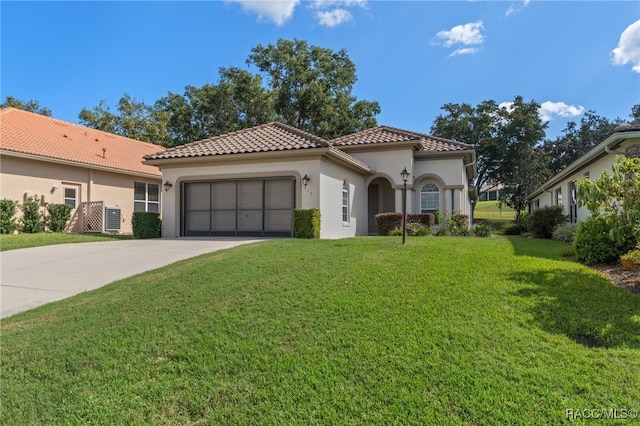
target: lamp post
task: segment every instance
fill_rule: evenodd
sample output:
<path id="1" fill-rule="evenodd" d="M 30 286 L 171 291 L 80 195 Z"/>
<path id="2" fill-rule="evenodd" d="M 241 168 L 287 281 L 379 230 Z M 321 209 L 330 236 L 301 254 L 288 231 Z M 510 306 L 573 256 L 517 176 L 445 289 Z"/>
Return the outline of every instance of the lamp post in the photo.
<path id="1" fill-rule="evenodd" d="M 406 194 L 407 182 L 409 178 L 409 173 L 405 166 L 403 170 L 400 174 L 403 181 L 403 185 L 402 208 L 402 244 L 404 245 L 406 242 Z"/>

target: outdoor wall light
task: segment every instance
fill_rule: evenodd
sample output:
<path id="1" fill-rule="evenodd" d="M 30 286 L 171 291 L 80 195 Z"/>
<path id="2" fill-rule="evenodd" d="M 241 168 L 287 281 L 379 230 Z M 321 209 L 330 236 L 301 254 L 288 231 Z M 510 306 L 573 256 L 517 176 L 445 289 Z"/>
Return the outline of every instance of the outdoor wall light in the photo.
<path id="1" fill-rule="evenodd" d="M 53 193 L 59 188 L 58 185 L 54 184 L 51 189 L 50 192 Z"/>
<path id="2" fill-rule="evenodd" d="M 164 185 L 163 185 L 166 193 L 167 191 L 168 193 L 169 189 L 174 185 L 172 183 L 167 180 L 168 181 L 165 181 Z"/>
<path id="3" fill-rule="evenodd" d="M 304 177 L 302 178 L 302 182 L 305 188 L 306 188 L 310 181 L 310 177 L 305 173 Z"/>

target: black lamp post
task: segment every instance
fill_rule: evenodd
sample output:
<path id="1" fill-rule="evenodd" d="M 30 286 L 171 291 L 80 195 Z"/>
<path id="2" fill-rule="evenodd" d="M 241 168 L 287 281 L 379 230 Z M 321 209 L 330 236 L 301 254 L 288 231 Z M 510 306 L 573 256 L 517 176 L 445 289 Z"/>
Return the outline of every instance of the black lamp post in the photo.
<path id="1" fill-rule="evenodd" d="M 406 194 L 407 182 L 409 178 L 409 173 L 405 166 L 403 170 L 400 174 L 403 181 L 403 186 L 402 209 L 402 244 L 406 244 L 406 224 L 407 220 L 406 215 Z"/>

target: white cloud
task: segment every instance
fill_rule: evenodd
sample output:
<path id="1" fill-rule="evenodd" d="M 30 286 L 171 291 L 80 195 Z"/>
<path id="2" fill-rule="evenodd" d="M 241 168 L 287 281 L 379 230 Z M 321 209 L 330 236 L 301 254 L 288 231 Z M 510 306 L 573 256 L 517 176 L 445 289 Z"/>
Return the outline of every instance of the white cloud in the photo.
<path id="1" fill-rule="evenodd" d="M 521 7 L 517 7 L 513 5 L 510 5 L 505 14 L 506 16 L 510 16 L 511 15 L 519 12 L 526 7 L 527 7 L 530 2 L 530 0 L 524 0 L 522 5 Z"/>
<path id="2" fill-rule="evenodd" d="M 241 4 L 244 10 L 247 11 L 257 13 L 260 19 L 267 19 L 272 21 L 278 25 L 282 25 L 293 16 L 294 9 L 299 4 L 300 0 L 248 0 L 229 0 L 229 1 Z"/>
<path id="3" fill-rule="evenodd" d="M 584 111 L 584 107 L 580 106 L 568 105 L 563 102 L 555 102 L 547 101 L 542 103 L 539 112 L 540 118 L 544 121 L 549 121 L 553 120 L 554 116 L 565 117 L 573 117 L 577 116 L 582 115 Z"/>
<path id="4" fill-rule="evenodd" d="M 618 46 L 612 50 L 612 63 L 615 65 L 626 65 L 628 62 L 633 64 L 632 70 L 640 74 L 640 19 L 627 27 L 622 33 L 619 40 Z"/>
<path id="5" fill-rule="evenodd" d="M 468 54 L 473 54 L 477 52 L 479 50 L 476 48 L 461 48 L 457 49 L 448 56 L 451 57 Z"/>
<path id="6" fill-rule="evenodd" d="M 484 28 L 481 20 L 476 22 L 455 26 L 449 30 L 445 30 L 441 31 L 436 34 L 438 38 L 443 40 L 443 46 L 450 47 L 457 44 L 461 44 L 465 46 L 483 44 L 485 36 L 481 32 Z"/>
<path id="7" fill-rule="evenodd" d="M 315 13 L 318 20 L 321 25 L 329 27 L 333 27 L 348 21 L 352 20 L 352 16 L 346 9 L 338 8 L 331 11 L 322 11 Z"/>
<path id="8" fill-rule="evenodd" d="M 366 0 L 316 0 L 312 3 L 312 7 L 322 9 L 330 8 L 335 6 L 348 7 L 356 6 L 365 7 L 367 2 Z"/>
<path id="9" fill-rule="evenodd" d="M 544 101 L 541 105 L 538 111 L 539 116 L 543 122 L 551 121 L 556 117 L 562 117 L 564 118 L 580 116 L 584 113 L 585 108 L 581 106 L 568 105 L 563 102 L 558 102 Z M 511 113 L 513 106 L 513 102 L 503 102 L 498 105 L 499 108 L 504 108 Z"/>

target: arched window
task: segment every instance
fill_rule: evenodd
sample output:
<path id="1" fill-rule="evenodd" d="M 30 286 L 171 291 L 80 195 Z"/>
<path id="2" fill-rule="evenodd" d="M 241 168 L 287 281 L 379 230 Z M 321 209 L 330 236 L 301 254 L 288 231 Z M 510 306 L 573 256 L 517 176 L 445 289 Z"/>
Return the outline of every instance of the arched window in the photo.
<path id="1" fill-rule="evenodd" d="M 439 202 L 440 198 L 439 189 L 437 185 L 430 183 L 428 183 L 421 187 L 420 196 L 420 209 L 421 213 L 431 213 L 436 214 L 437 211 L 439 211 Z"/>
<path id="2" fill-rule="evenodd" d="M 349 186 L 346 180 L 344 182 L 343 180 L 342 197 L 342 222 L 349 222 Z"/>

